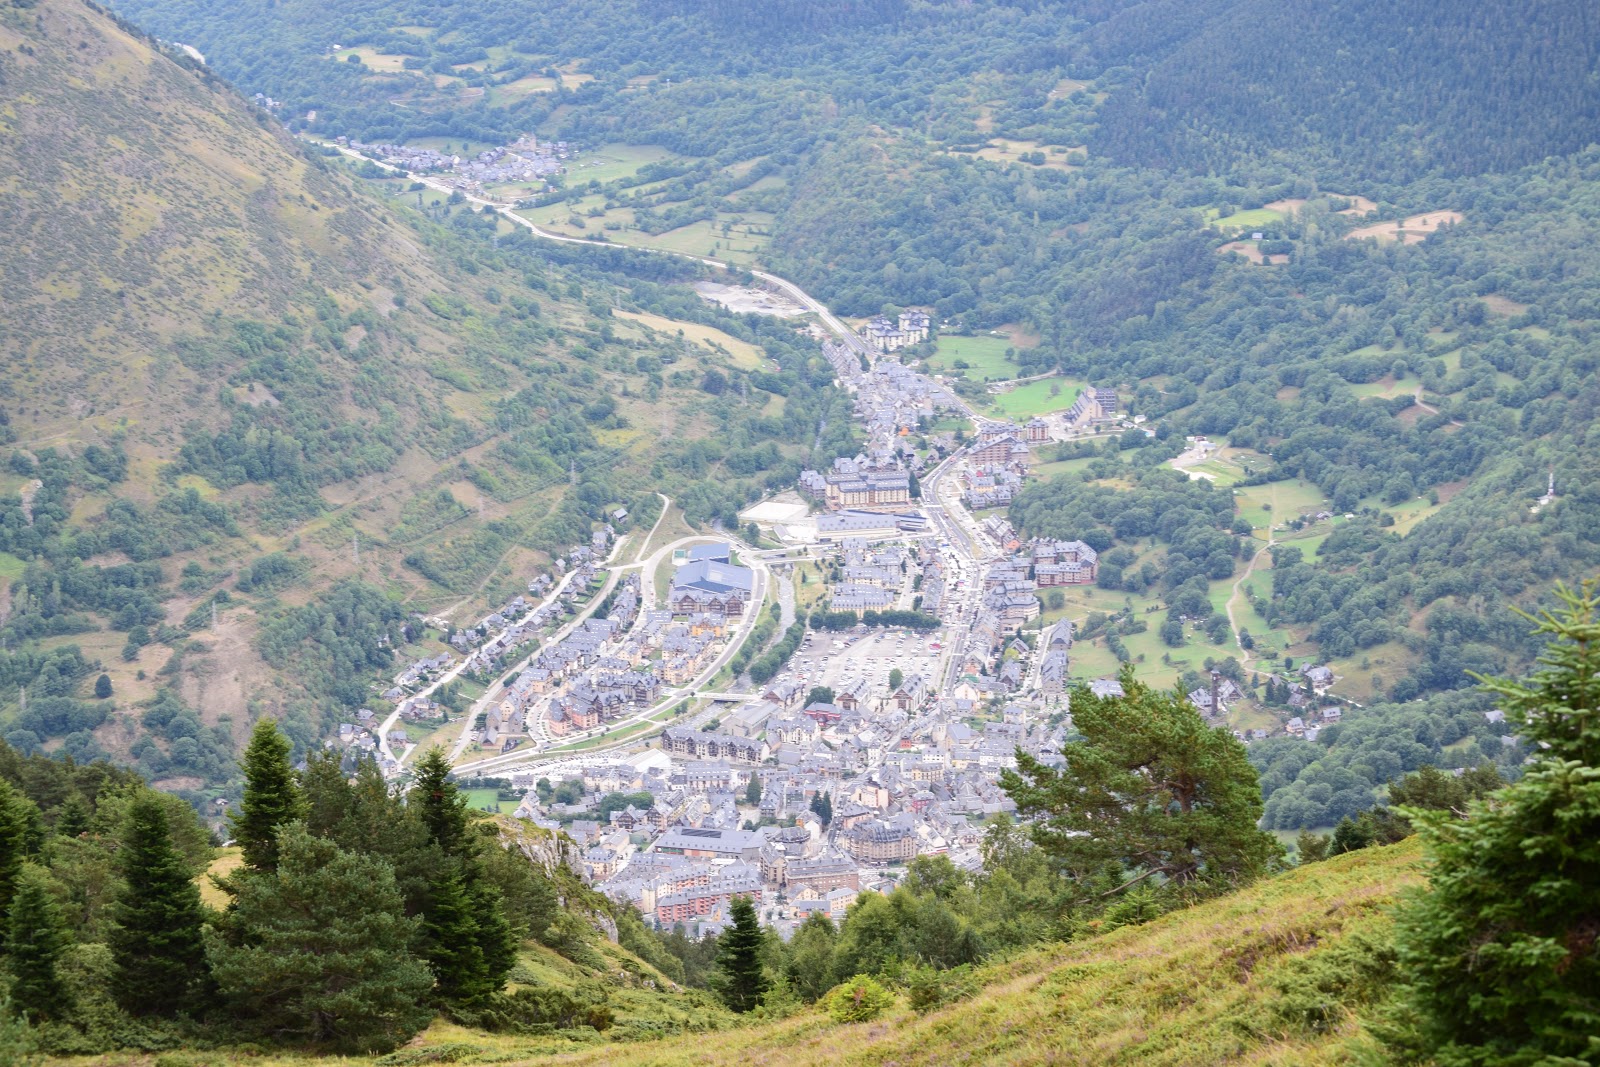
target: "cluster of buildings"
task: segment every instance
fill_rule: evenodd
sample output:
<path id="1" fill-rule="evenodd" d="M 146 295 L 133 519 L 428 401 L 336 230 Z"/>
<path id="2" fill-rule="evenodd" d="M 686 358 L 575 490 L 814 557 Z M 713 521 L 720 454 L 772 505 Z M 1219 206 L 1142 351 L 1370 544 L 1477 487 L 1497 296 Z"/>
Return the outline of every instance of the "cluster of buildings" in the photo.
<path id="1" fill-rule="evenodd" d="M 1008 507 L 1021 488 L 1033 459 L 1033 446 L 1052 439 L 1045 419 L 1035 418 L 1022 425 L 987 420 L 980 424 L 977 441 L 967 450 L 959 478 L 963 501 L 971 511 Z"/>
<path id="2" fill-rule="evenodd" d="M 863 340 L 878 353 L 889 353 L 907 346 L 927 341 L 931 334 L 931 319 L 927 314 L 914 310 L 900 312 L 895 321 L 881 315 L 873 318 L 861 328 L 860 333 Z"/>
<path id="3" fill-rule="evenodd" d="M 565 141 L 541 142 L 530 133 L 510 145 L 492 148 L 471 157 L 443 153 L 430 148 L 391 144 L 367 144 L 339 136 L 338 143 L 382 163 L 412 172 L 442 175 L 448 183 L 465 191 L 477 192 L 487 185 L 544 180 L 563 171 L 567 160 L 576 150 Z"/>
<path id="4" fill-rule="evenodd" d="M 849 538 L 842 543 L 839 558 L 839 580 L 831 587 L 830 610 L 836 612 L 848 611 L 860 615 L 867 611 L 883 611 L 893 608 L 908 594 L 912 581 L 912 554 L 900 544 L 874 544 L 859 538 Z"/>
<path id="5" fill-rule="evenodd" d="M 1080 428 L 1108 422 L 1116 422 L 1119 418 L 1119 401 L 1114 389 L 1102 387 L 1089 387 L 1082 390 L 1065 415 L 1067 426 Z"/>
<path id="6" fill-rule="evenodd" d="M 732 564 L 730 547 L 725 543 L 691 546 L 688 558 L 674 573 L 668 597 L 672 616 L 704 621 L 709 615 L 713 622 L 741 618 L 754 593 L 755 575 L 752 569 Z"/>
<path id="7" fill-rule="evenodd" d="M 629 776 L 582 770 L 594 800 L 613 785 L 652 792 L 652 807 L 613 812 L 607 825 L 573 822 L 568 832 L 583 839 L 587 871 L 613 899 L 631 904 L 664 929 L 680 924 L 696 933 L 715 932 L 727 923 L 730 900 L 741 895 L 759 903 L 766 921 L 785 932 L 819 910 L 839 920 L 862 890 L 892 888 L 902 865 L 920 854 L 947 855 L 966 870 L 979 868 L 984 818 L 1014 809 L 997 784 L 1000 771 L 1014 766 L 1017 747 L 1048 760 L 1065 738 L 1062 727 L 1028 726 L 1025 709 L 1009 707 L 1003 720 L 974 728 L 951 718 L 929 698 L 907 712 L 883 699 L 885 710 L 806 709 L 771 719 L 763 742 L 668 730 L 669 770 Z M 540 819 L 538 801 L 528 800 L 521 815 Z M 750 778 L 759 781 L 759 803 L 748 804 Z"/>
<path id="8" fill-rule="evenodd" d="M 911 472 L 895 457 L 870 458 L 864 455 L 853 457 L 838 457 L 826 474 L 811 470 L 802 471 L 798 483 L 801 493 L 831 511 L 858 510 L 895 513 L 911 508 Z"/>

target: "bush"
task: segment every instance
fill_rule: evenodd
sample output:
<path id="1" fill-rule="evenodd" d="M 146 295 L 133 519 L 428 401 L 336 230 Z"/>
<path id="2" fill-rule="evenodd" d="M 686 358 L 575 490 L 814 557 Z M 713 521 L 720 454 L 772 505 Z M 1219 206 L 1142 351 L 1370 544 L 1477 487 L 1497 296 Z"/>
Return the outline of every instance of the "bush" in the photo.
<path id="1" fill-rule="evenodd" d="M 917 967 L 907 975 L 908 1001 L 913 1010 L 920 1014 L 924 1014 L 969 997 L 980 991 L 981 985 L 974 977 L 970 963 L 944 971 L 934 967 Z"/>
<path id="2" fill-rule="evenodd" d="M 881 1015 L 893 1005 L 897 997 L 870 975 L 857 975 L 833 989 L 823 999 L 822 1004 L 835 1021 L 843 1023 L 853 1023 L 869 1021 Z"/>

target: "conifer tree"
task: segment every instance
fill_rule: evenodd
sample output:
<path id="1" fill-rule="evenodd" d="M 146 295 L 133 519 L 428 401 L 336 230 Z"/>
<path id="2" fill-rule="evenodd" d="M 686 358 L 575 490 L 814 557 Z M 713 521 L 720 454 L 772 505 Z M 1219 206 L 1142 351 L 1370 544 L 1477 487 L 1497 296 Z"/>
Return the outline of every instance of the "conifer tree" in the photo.
<path id="1" fill-rule="evenodd" d="M 404 904 L 388 865 L 375 857 L 346 852 L 330 842 L 313 838 L 296 822 L 280 829 L 275 868 L 241 876 L 234 905 L 226 920 L 228 937 L 216 932 L 207 936 L 207 954 L 218 989 L 238 1024 L 246 1030 L 280 1040 L 304 1040 L 352 1052 L 386 1051 L 417 1033 L 431 1019 L 428 995 L 433 982 L 427 967 L 409 951 L 418 925 L 404 916 Z"/>
<path id="2" fill-rule="evenodd" d="M 93 814 L 88 804 L 80 794 L 74 793 L 63 803 L 56 821 L 55 830 L 62 837 L 75 838 L 87 831 L 90 827 Z"/>
<path id="3" fill-rule="evenodd" d="M 478 938 L 483 960 L 484 971 L 483 980 L 487 992 L 496 992 L 502 989 L 516 962 L 517 941 L 507 915 L 501 892 L 488 880 L 479 864 L 473 861 L 466 885 L 468 901 L 478 928 Z"/>
<path id="4" fill-rule="evenodd" d="M 475 1000 L 491 992 L 478 923 L 474 917 L 473 903 L 458 865 L 452 862 L 434 881 L 422 925 L 424 953 L 435 980 L 438 998 L 446 1002 L 463 1003 Z"/>
<path id="5" fill-rule="evenodd" d="M 1262 875 L 1283 853 L 1274 838 L 1257 828 L 1263 806 L 1257 774 L 1249 762 L 1243 745 L 1225 729 L 1209 727 L 1180 691 L 1160 693 L 1141 683 L 1126 666 L 1120 677 L 1125 696 L 1108 698 L 1074 694 L 1074 726 L 1084 737 L 1063 747 L 1064 766 L 1057 770 L 1018 750 L 1016 771 L 1003 773 L 1000 786 L 1017 802 L 1019 815 L 1036 818 L 1031 827 L 1034 842 L 1055 860 L 1085 901 L 1108 898 L 1154 878 L 1166 892 L 1230 889 Z"/>
<path id="6" fill-rule="evenodd" d="M 746 897 L 733 897 L 729 910 L 733 923 L 718 940 L 717 972 L 713 980 L 714 987 L 726 1005 L 735 1012 L 746 1013 L 757 1007 L 768 986 L 761 959 L 764 939 L 753 904 Z"/>
<path id="7" fill-rule="evenodd" d="M 132 803 L 121 841 L 120 857 L 124 883 L 113 910 L 114 926 L 109 939 L 115 969 L 112 987 L 118 1001 L 131 1013 L 171 1015 L 186 1009 L 207 974 L 202 932 L 205 915 L 199 892 L 173 842 L 165 808 L 154 795 L 146 791 Z"/>
<path id="8" fill-rule="evenodd" d="M 460 856 L 469 852 L 472 843 L 467 834 L 469 819 L 466 798 L 450 778 L 451 769 L 447 758 L 441 749 L 435 746 L 422 756 L 416 764 L 414 783 L 410 793 L 410 801 L 428 832 L 429 838 L 449 856 Z"/>
<path id="9" fill-rule="evenodd" d="M 1401 914 L 1397 929 L 1404 998 L 1417 1022 L 1413 1030 L 1390 1035 L 1392 1040 L 1441 1065 L 1593 1063 L 1600 1024 L 1600 758 L 1600 585 L 1590 582 L 1577 591 L 1558 589 L 1563 606 L 1536 619 L 1535 633 L 1552 639 L 1541 659 L 1543 666 L 1527 684 L 1494 678 L 1485 681 L 1535 755 L 1523 778 L 1486 800 L 1472 801 L 1463 820 L 1448 811 L 1407 809 L 1434 858 L 1429 890 Z"/>
<path id="10" fill-rule="evenodd" d="M 288 758 L 292 747 L 271 719 L 262 719 L 257 724 L 242 759 L 245 784 L 239 811 L 232 817 L 232 826 L 246 865 L 258 871 L 274 871 L 278 861 L 277 831 L 282 826 L 303 816 L 303 801 Z"/>
<path id="11" fill-rule="evenodd" d="M 26 809 L 29 803 L 4 778 L 0 778 L 0 918 L 4 917 L 15 893 L 17 879 L 29 853 L 29 822 Z"/>
<path id="12" fill-rule="evenodd" d="M 450 777 L 450 766 L 443 752 L 435 746 L 419 760 L 409 800 L 433 844 L 443 853 L 448 868 L 434 879 L 424 913 L 424 950 L 437 979 L 440 998 L 457 1004 L 471 1002 L 501 989 L 515 962 L 516 941 L 499 891 L 488 881 L 479 858 L 480 840 L 473 832 L 466 798 Z"/>
<path id="13" fill-rule="evenodd" d="M 63 1010 L 64 990 L 57 970 L 59 962 L 70 942 L 46 870 L 34 864 L 25 862 L 16 878 L 14 894 L 9 911 L 6 945 L 6 969 L 12 978 L 10 992 L 14 1007 L 32 1022 L 58 1017 Z"/>

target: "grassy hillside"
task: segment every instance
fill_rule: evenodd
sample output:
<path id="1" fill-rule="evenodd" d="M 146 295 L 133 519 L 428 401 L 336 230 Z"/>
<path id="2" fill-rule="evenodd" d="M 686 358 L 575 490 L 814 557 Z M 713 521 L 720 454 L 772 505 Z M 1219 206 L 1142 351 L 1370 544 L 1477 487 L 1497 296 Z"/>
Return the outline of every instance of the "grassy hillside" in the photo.
<path id="1" fill-rule="evenodd" d="M 547 247 L 469 205 L 417 199 L 399 182 L 358 179 L 344 160 L 310 151 L 207 71 L 81 0 L 0 3 L 0 127 L 14 148 L 0 163 L 0 264 L 10 312 L 0 330 L 0 631 L 0 731 L 18 747 L 127 759 L 168 788 L 213 794 L 231 778 L 233 744 L 255 714 L 275 714 L 304 746 L 377 697 L 372 687 L 410 658 L 443 650 L 442 632 L 417 624 L 422 614 L 467 622 L 490 612 L 618 506 L 647 529 L 667 492 L 690 524 L 728 517 L 769 478 L 789 479 L 829 404 L 839 404 L 813 348 L 788 327 L 751 325 L 703 304 L 686 286 L 693 267 Z M 849 419 L 835 415 L 832 436 L 848 443 Z M 729 445 L 741 451 L 736 472 L 722 464 Z M 92 696 L 103 671 L 113 695 Z"/>
<path id="2" fill-rule="evenodd" d="M 1358 1023 L 1339 1001 L 1360 984 L 1366 953 L 1358 946 L 1367 938 L 1381 941 L 1389 921 L 1384 911 L 1402 889 L 1417 882 L 1419 851 L 1413 843 L 1347 856 L 1273 879 L 1240 893 L 1151 923 L 1069 945 L 1036 951 L 984 972 L 985 987 L 971 999 L 921 1017 L 901 1008 L 877 1022 L 840 1027 L 811 1012 L 766 1027 L 662 1046 L 588 1053 L 555 1062 L 662 1067 L 756 1062 L 777 1067 L 834 1064 L 1069 1064 L 1341 1063 L 1363 1039 Z"/>
<path id="3" fill-rule="evenodd" d="M 1355 1013 L 1384 982 L 1389 909 L 1402 891 L 1420 882 L 1420 846 L 1412 839 L 1397 846 L 1367 849 L 1271 878 L 1244 891 L 1138 926 L 1029 952 L 979 971 L 972 995 L 922 1016 L 901 1001 L 873 1023 L 839 1025 L 815 1008 L 783 1020 L 730 1029 L 724 1016 L 704 1013 L 700 995 L 661 995 L 620 980 L 612 1003 L 637 1022 L 574 1048 L 574 1035 L 534 1038 L 487 1034 L 440 1022 L 398 1053 L 372 1062 L 379 1065 L 423 1063 L 572 1064 L 643 1067 L 761 1064 L 771 1067 L 811 1065 L 1075 1064 L 1339 1064 L 1372 1046 Z M 584 979 L 567 961 L 538 951 L 525 958 L 523 978 L 562 983 Z M 642 1034 L 688 1024 L 687 1008 L 708 1032 L 641 1042 Z M 251 1055 L 248 1061 L 265 1067 L 315 1062 L 304 1057 Z M 239 1054 L 219 1052 L 186 1057 L 184 1064 L 245 1062 Z M 620 949 L 601 946 L 625 971 L 629 963 Z M 134 1063 L 138 1059 L 111 1057 L 95 1063 Z"/>

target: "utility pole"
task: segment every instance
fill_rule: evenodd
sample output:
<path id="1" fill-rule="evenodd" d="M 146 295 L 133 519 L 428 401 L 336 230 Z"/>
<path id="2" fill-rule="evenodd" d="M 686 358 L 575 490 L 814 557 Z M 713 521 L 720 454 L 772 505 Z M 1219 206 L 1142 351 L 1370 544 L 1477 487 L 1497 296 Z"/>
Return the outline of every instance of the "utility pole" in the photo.
<path id="1" fill-rule="evenodd" d="M 359 570 L 360 564 L 359 533 L 353 535 L 352 542 L 352 551 L 354 564 Z"/>
<path id="2" fill-rule="evenodd" d="M 569 461 L 569 484 L 576 485 L 578 480 L 575 459 Z"/>
<path id="3" fill-rule="evenodd" d="M 214 633 L 218 631 L 218 607 L 215 598 L 211 603 L 211 628 Z"/>

